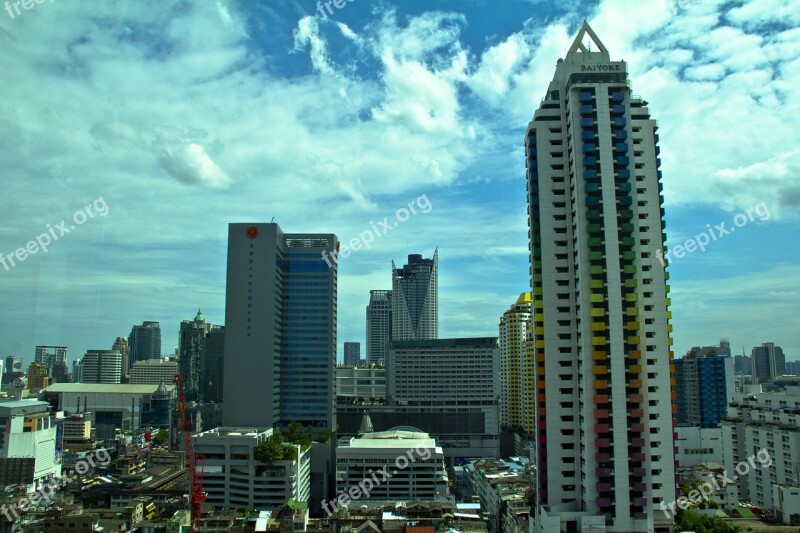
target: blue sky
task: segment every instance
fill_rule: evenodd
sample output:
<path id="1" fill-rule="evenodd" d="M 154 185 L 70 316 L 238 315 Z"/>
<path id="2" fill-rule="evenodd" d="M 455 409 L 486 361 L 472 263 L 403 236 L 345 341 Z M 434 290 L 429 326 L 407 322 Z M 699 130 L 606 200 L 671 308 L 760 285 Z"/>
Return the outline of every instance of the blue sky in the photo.
<path id="1" fill-rule="evenodd" d="M 800 6 L 793 0 L 716 1 L 710 0 L 622 0 L 551 2 L 541 0 L 395 1 L 353 0 L 324 18 L 312 1 L 86 2 L 59 0 L 11 14 L 0 10 L 0 204 L 5 214 L 0 230 L 0 251 L 6 256 L 101 197 L 108 208 L 10 269 L 0 268 L 0 355 L 21 355 L 30 362 L 35 344 L 68 344 L 71 358 L 110 344 L 144 319 L 162 322 L 165 354 L 175 347 L 180 320 L 191 319 L 200 306 L 209 322 L 223 323 L 227 223 L 276 220 L 287 232 L 333 232 L 347 241 L 424 194 L 433 206 L 340 262 L 339 341 L 364 341 L 364 311 L 370 289 L 391 288 L 390 261 L 403 262 L 408 254 L 440 252 L 440 336 L 496 335 L 499 316 L 529 286 L 523 133 L 555 70 L 585 17 L 615 58 L 628 61 L 633 92 L 645 98 L 660 127 L 668 243 L 672 247 L 705 230 L 760 204 L 769 213 L 669 265 L 676 355 L 694 346 L 728 338 L 737 353 L 769 340 L 783 346 L 789 359 L 800 359 L 798 233 L 800 146 Z"/>

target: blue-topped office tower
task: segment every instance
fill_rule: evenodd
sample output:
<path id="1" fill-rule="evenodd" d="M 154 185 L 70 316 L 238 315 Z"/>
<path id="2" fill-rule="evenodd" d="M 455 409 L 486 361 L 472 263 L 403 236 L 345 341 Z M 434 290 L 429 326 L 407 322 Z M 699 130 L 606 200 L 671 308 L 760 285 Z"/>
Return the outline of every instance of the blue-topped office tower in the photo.
<path id="1" fill-rule="evenodd" d="M 563 60 L 558 60 L 554 76 L 525 136 L 531 261 L 533 357 L 535 372 L 535 432 L 537 475 L 537 531 L 671 532 L 673 517 L 663 509 L 676 499 L 671 384 L 671 342 L 665 267 L 658 258 L 663 256 L 664 234 L 657 125 L 644 100 L 632 94 L 625 61 L 614 60 L 593 30 L 585 22 Z"/>
<path id="2" fill-rule="evenodd" d="M 674 360 L 675 367 L 676 415 L 679 425 L 696 426 L 703 428 L 719 427 L 721 419 L 727 415 L 728 404 L 732 401 L 734 388 L 733 360 L 730 356 L 714 353 L 691 352 L 685 356 Z"/>

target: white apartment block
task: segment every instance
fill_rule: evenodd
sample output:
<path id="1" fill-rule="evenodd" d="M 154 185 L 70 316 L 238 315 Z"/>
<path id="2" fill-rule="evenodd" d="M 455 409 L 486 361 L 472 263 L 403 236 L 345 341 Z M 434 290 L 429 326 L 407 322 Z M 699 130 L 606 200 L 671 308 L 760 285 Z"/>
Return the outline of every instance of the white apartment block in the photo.
<path id="1" fill-rule="evenodd" d="M 675 458 L 680 468 L 692 467 L 705 463 L 723 464 L 723 437 L 721 427 L 715 428 L 704 428 L 697 426 L 677 426 L 675 430 L 676 437 L 675 444 L 677 451 Z"/>
<path id="2" fill-rule="evenodd" d="M 178 363 L 175 361 L 170 361 L 163 359 L 151 359 L 135 362 L 130 372 L 129 379 L 129 384 L 153 384 L 157 385 L 162 381 L 166 384 L 172 383 L 174 377 L 178 372 Z"/>
<path id="3" fill-rule="evenodd" d="M 616 61 L 586 22 L 564 58 L 558 60 L 554 77 L 530 124 L 525 138 L 532 282 L 534 363 L 536 370 L 536 412 L 538 532 L 587 531 L 629 532 L 640 531 L 669 532 L 673 521 L 660 510 L 660 503 L 675 500 L 676 479 L 674 469 L 670 324 L 668 276 L 660 259 L 665 243 L 657 126 L 644 100 L 632 94 L 626 62 Z"/>
<path id="4" fill-rule="evenodd" d="M 257 511 L 278 510 L 291 498 L 299 502 L 308 502 L 310 493 L 310 449 L 301 450 L 299 461 L 292 459 L 275 460 L 271 465 L 255 459 L 255 449 L 258 444 L 270 438 L 274 431 L 270 428 L 247 428 L 221 427 L 193 435 L 194 452 L 205 456 L 203 489 L 208 494 L 204 503 L 226 509 L 249 507 Z M 287 442 L 286 446 L 298 447 Z"/>
<path id="5" fill-rule="evenodd" d="M 431 501 L 446 501 L 448 497 L 447 479 L 442 448 L 426 433 L 399 429 L 369 433 L 340 441 L 336 453 L 337 463 L 336 494 L 343 494 L 368 479 L 374 485 L 367 491 L 359 498 L 348 505 L 357 508 L 364 502 L 390 502 L 416 500 Z M 373 476 L 372 472 L 389 472 L 389 479 L 382 474 Z"/>
<path id="6" fill-rule="evenodd" d="M 15 465 L 17 485 L 24 487 L 27 493 L 32 493 L 43 488 L 49 479 L 61 477 L 61 463 L 56 448 L 57 420 L 51 413 L 49 403 L 37 400 L 26 399 L 13 401 L 0 402 L 0 459 L 20 459 L 19 463 Z"/>
<path id="7" fill-rule="evenodd" d="M 800 487 L 800 387 L 788 387 L 785 392 L 761 393 L 759 385 L 754 385 L 746 393 L 736 393 L 728 411 L 728 417 L 722 421 L 723 441 L 723 463 L 728 472 L 734 472 L 737 465 L 762 452 L 762 458 L 769 454 L 770 461 L 761 461 L 756 457 L 746 474 L 740 475 L 738 480 L 739 498 L 751 500 L 755 505 L 768 509 L 776 509 L 778 503 L 773 500 L 773 486 Z"/>

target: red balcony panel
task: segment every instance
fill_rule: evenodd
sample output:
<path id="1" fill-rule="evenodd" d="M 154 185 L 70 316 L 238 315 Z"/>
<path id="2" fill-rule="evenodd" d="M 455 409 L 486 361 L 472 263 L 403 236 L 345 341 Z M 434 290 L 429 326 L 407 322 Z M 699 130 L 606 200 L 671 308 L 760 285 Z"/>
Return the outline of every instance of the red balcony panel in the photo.
<path id="1" fill-rule="evenodd" d="M 595 439 L 595 444 L 597 448 L 608 448 L 611 446 L 610 439 L 606 438 L 599 438 Z"/>
<path id="2" fill-rule="evenodd" d="M 632 394 L 628 396 L 628 400 L 632 402 L 641 403 L 643 400 L 643 396 L 644 395 L 636 393 L 638 394 Z"/>
<path id="3" fill-rule="evenodd" d="M 631 459 L 635 462 L 643 462 L 645 459 L 645 454 L 643 453 L 635 453 L 631 454 Z"/>
<path id="4" fill-rule="evenodd" d="M 635 424 L 631 424 L 630 430 L 634 433 L 640 433 L 644 431 L 644 424 L 642 423 L 633 423 Z"/>
<path id="5" fill-rule="evenodd" d="M 632 487 L 634 491 L 643 492 L 646 488 L 646 484 L 642 482 L 636 482 L 638 483 L 634 483 Z"/>
<path id="6" fill-rule="evenodd" d="M 602 508 L 612 507 L 611 506 L 611 498 L 607 497 L 602 497 L 597 499 L 597 505 Z"/>
<path id="7" fill-rule="evenodd" d="M 595 404 L 605 404 L 609 402 L 609 396 L 605 394 L 597 394 L 594 396 L 594 400 Z"/>
<path id="8" fill-rule="evenodd" d="M 609 453 L 596 453 L 595 457 L 597 462 L 602 463 L 610 462 L 611 460 L 611 454 Z"/>
<path id="9" fill-rule="evenodd" d="M 630 440 L 630 446 L 636 447 L 640 447 L 644 446 L 644 442 L 645 442 L 643 438 L 634 438 Z"/>
<path id="10" fill-rule="evenodd" d="M 636 467 L 631 469 L 631 474 L 635 477 L 640 478 L 644 476 L 646 471 L 645 469 L 640 467 Z"/>
<path id="11" fill-rule="evenodd" d="M 595 424 L 595 429 L 596 433 L 600 434 L 601 433 L 608 433 L 610 430 L 610 425 L 606 423 L 597 423 L 599 424 Z"/>
<path id="12" fill-rule="evenodd" d="M 611 483 L 607 482 L 599 482 L 596 486 L 598 492 L 602 493 L 605 492 L 612 492 L 613 490 L 613 486 Z"/>
<path id="13" fill-rule="evenodd" d="M 596 419 L 605 419 L 609 417 L 609 410 L 605 409 L 595 409 L 594 411 L 594 415 Z"/>
<path id="14" fill-rule="evenodd" d="M 636 409 L 631 409 L 630 414 L 631 417 L 641 418 L 643 415 L 643 409 L 639 408 L 634 408 Z"/>
<path id="15" fill-rule="evenodd" d="M 598 467 L 596 470 L 596 475 L 600 478 L 610 478 L 611 476 L 611 470 L 610 468 L 602 467 Z"/>

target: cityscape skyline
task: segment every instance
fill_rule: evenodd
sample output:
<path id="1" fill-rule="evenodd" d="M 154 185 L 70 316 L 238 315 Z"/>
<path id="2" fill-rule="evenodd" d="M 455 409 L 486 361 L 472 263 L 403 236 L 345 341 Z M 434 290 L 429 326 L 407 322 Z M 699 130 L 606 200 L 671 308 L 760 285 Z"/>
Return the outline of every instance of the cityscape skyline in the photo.
<path id="1" fill-rule="evenodd" d="M 624 6 L 619 1 L 586 2 L 576 6 L 508 1 L 509 18 L 488 6 L 436 2 L 440 15 L 427 19 L 425 3 L 377 7 L 383 18 L 354 4 L 322 21 L 311 4 L 303 14 L 276 7 L 272 14 L 237 3 L 219 13 L 198 5 L 174 16 L 217 37 L 200 47 L 202 54 L 230 48 L 242 57 L 253 53 L 254 71 L 238 74 L 246 89 L 260 95 L 264 87 L 296 117 L 285 135 L 305 147 L 306 109 L 340 134 L 348 142 L 309 161 L 310 173 L 275 162 L 270 153 L 238 162 L 230 155 L 238 145 L 248 154 L 250 138 L 267 147 L 262 120 L 257 127 L 228 106 L 204 119 L 170 115 L 164 109 L 187 110 L 183 102 L 218 100 L 219 86 L 200 89 L 199 98 L 183 98 L 188 88 L 182 83 L 152 106 L 125 91 L 117 95 L 119 115 L 104 107 L 101 114 L 68 115 L 49 129 L 31 129 L 42 109 L 75 109 L 59 86 L 72 82 L 94 102 L 106 102 L 113 79 L 87 42 L 82 61 L 98 74 L 101 94 L 39 68 L 38 54 L 60 49 L 90 28 L 107 35 L 89 14 L 102 15 L 105 5 L 94 10 L 56 3 L 29 15 L 0 21 L 19 40 L 6 59 L 22 83 L 36 82 L 35 96 L 17 101 L 1 141 L 12 147 L 23 137 L 32 143 L 25 152 L 6 151 L 0 156 L 8 178 L 7 201 L 25 208 L 3 232 L 1 250 L 6 255 L 102 194 L 110 211 L 64 236 L 46 253 L 32 256 L 0 275 L 9 297 L 0 304 L 3 331 L 0 354 L 22 356 L 30 364 L 35 344 L 68 345 L 71 360 L 91 349 L 107 349 L 133 325 L 149 319 L 162 323 L 164 354 L 177 346 L 179 324 L 200 306 L 211 323 L 224 323 L 225 229 L 229 222 L 272 219 L 295 231 L 335 233 L 347 242 L 424 193 L 436 208 L 423 216 L 414 216 L 341 262 L 338 357 L 345 340 L 364 342 L 363 310 L 371 289 L 391 289 L 390 262 L 440 246 L 440 337 L 494 334 L 493 324 L 481 317 L 499 315 L 528 284 L 522 170 L 518 138 L 555 64 L 585 17 L 600 34 L 608 34 Z M 797 156 L 778 147 L 796 145 L 797 133 L 774 118 L 796 115 L 797 96 L 781 89 L 795 70 L 782 68 L 793 60 L 792 49 L 777 43 L 790 42 L 789 23 L 753 1 L 724 13 L 713 2 L 698 2 L 676 13 L 663 1 L 636 4 L 648 22 L 636 22 L 605 39 L 628 62 L 661 125 L 669 249 L 704 230 L 765 201 L 773 217 L 754 222 L 671 264 L 676 354 L 726 336 L 737 353 L 770 340 L 781 344 L 790 361 L 800 354 L 800 335 L 786 328 L 782 318 L 797 313 L 799 303 L 784 288 L 800 280 L 796 250 L 780 245 L 796 233 L 790 170 Z M 364 138 L 407 131 L 401 151 L 382 151 L 383 165 L 360 172 L 338 164 L 371 147 Z M 407 107 L 427 92 L 415 84 L 404 91 L 399 82 L 415 63 L 437 84 L 426 107 L 438 111 L 428 124 Z M 124 202 L 156 187 L 167 197 L 187 198 L 185 206 L 153 200 L 144 219 Z M 757 143 L 746 142 L 728 121 L 761 114 L 766 121 Z M 13 178 L 39 178 L 54 194 L 35 203 Z M 289 107 L 292 95 L 278 88 L 283 79 L 298 83 L 315 97 Z M 361 77 L 347 73 L 348 53 L 378 62 Z M 261 96 L 242 97 L 239 107 L 252 110 L 263 103 L 266 116 L 279 116 L 279 109 Z M 141 160 L 140 179 L 107 180 L 108 172 L 127 176 L 120 161 Z M 243 38 L 261 15 L 284 31 Z M 158 28 L 165 24 L 153 14 L 131 7 L 126 17 Z M 75 138 L 103 148 L 87 153 L 56 133 L 60 130 L 82 132 Z M 363 48 L 350 52 L 336 23 L 346 24 Z M 252 203 L 251 198 L 282 198 L 296 189 L 314 193 L 294 196 L 291 202 Z M 156 76 L 155 63 L 123 55 L 147 76 Z M 235 140 L 217 123 L 224 110 L 226 122 L 241 120 Z M 416 167 L 391 168 L 391 161 L 406 161 L 408 151 L 421 153 Z M 178 31 L 173 38 L 179 51 L 195 44 L 190 33 Z M 73 154 L 57 160 L 45 155 L 51 146 L 70 146 Z M 696 146 L 713 146 L 720 135 L 737 150 L 698 150 Z M 731 49 L 723 54 L 714 46 L 728 30 Z M 57 19 L 71 24 L 54 32 L 44 26 Z M 262 186 L 255 168 L 273 168 Z M 197 210 L 209 213 L 186 226 L 185 219 Z M 435 37 L 424 47 L 417 38 L 427 30 Z M 321 55 L 311 54 L 310 43 L 319 38 Z M 331 121 L 317 111 L 341 109 Z M 473 231 L 466 233 L 454 221 L 470 221 Z M 393 51 L 392 61 L 380 61 L 380 50 Z M 435 77 L 441 64 L 458 70 Z M 749 58 L 733 52 L 748 42 Z M 717 111 L 700 112 L 712 97 Z M 730 313 L 737 306 L 747 306 L 753 313 Z M 453 62 L 466 52 L 464 71 Z M 323 219 L 308 220 L 311 212 L 325 212 Z M 773 21 L 774 28 L 764 31 L 759 21 Z M 429 142 L 432 135 L 444 135 L 442 144 Z M 70 66 L 69 58 L 56 55 L 53 60 Z M 329 187 L 314 188 L 317 179 L 326 179 Z"/>

